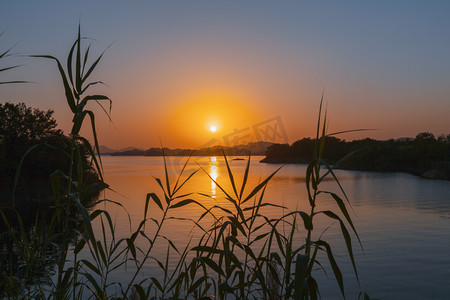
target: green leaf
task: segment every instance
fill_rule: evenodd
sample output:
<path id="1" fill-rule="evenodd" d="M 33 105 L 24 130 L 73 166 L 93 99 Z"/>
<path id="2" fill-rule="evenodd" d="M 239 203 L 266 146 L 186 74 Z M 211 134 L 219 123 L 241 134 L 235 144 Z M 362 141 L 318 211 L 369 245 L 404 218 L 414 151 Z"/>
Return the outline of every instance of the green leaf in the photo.
<path id="1" fill-rule="evenodd" d="M 358 300 L 362 299 L 363 300 L 370 300 L 370 299 L 369 295 L 365 292 L 360 292 L 358 295 Z"/>
<path id="2" fill-rule="evenodd" d="M 86 244 L 86 240 L 82 239 L 78 241 L 75 247 L 74 252 L 76 254 L 77 254 L 83 249 Z"/>
<path id="3" fill-rule="evenodd" d="M 308 274 L 307 273 L 308 259 L 309 259 L 307 255 L 304 255 L 298 254 L 296 258 L 295 276 L 294 279 L 295 284 L 294 285 L 294 299 L 304 299 L 305 295 L 306 295 L 305 290 L 305 280 Z"/>
<path id="4" fill-rule="evenodd" d="M 46 58 L 51 59 L 56 61 L 61 77 L 62 78 L 67 102 L 72 112 L 75 113 L 77 112 L 77 107 L 75 103 L 75 99 L 71 89 L 68 82 L 65 72 L 61 64 L 58 59 L 52 56 L 46 55 L 31 55 L 31 57 L 44 58 Z"/>
<path id="5" fill-rule="evenodd" d="M 307 278 L 308 289 L 309 291 L 309 295 L 311 299 L 312 300 L 316 300 L 318 299 L 317 295 L 319 294 L 319 288 L 317 283 L 315 279 L 311 276 Z"/>
<path id="6" fill-rule="evenodd" d="M 320 102 L 318 118 L 317 125 L 316 140 L 319 140 L 320 125 L 321 123 L 322 109 L 324 94 L 324 93 L 323 91 Z M 317 150 L 314 152 L 317 153 Z"/>
<path id="7" fill-rule="evenodd" d="M 144 214 L 144 219 L 146 219 L 146 217 L 148 209 L 148 203 L 150 198 L 154 201 L 161 210 L 163 210 L 163 207 L 161 202 L 158 196 L 154 193 L 148 193 L 147 195 Z"/>
<path id="8" fill-rule="evenodd" d="M 225 160 L 226 165 L 228 173 L 228 176 L 230 180 L 233 190 L 237 198 L 239 199 L 238 193 L 237 192 L 236 185 L 234 179 L 234 177 L 228 162 L 227 158 L 223 149 L 222 147 L 221 149 L 222 153 Z"/>
<path id="9" fill-rule="evenodd" d="M 282 167 L 283 166 L 281 166 L 274 172 L 262 182 L 252 190 L 252 191 L 242 202 L 242 204 L 249 200 L 261 190 L 270 180 Z"/>
<path id="10" fill-rule="evenodd" d="M 134 284 L 133 286 L 135 290 L 139 296 L 139 299 L 145 299 L 147 298 L 144 290 L 142 286 L 138 284 Z"/>
<path id="11" fill-rule="evenodd" d="M 24 83 L 30 83 L 27 81 L 6 81 L 4 82 L 0 82 L 0 84 L 9 84 Z"/>
<path id="12" fill-rule="evenodd" d="M 92 293 L 96 296 L 97 299 L 101 299 L 103 298 L 101 294 L 103 293 L 103 290 L 95 279 L 92 275 L 88 273 L 85 273 L 83 274 L 94 287 L 94 290 L 91 289 Z"/>
<path id="13" fill-rule="evenodd" d="M 0 73 L 1 72 L 13 69 L 18 67 L 21 65 L 16 65 L 14 66 L 6 67 L 2 69 L 0 69 Z"/>
<path id="14" fill-rule="evenodd" d="M 270 232 L 266 232 L 266 233 L 259 235 L 252 241 L 252 243 L 257 241 L 267 236 Z"/>
<path id="15" fill-rule="evenodd" d="M 76 71 L 75 78 L 75 89 L 78 95 L 81 93 L 82 87 L 81 89 L 82 84 L 81 65 L 81 27 L 79 23 L 78 32 L 77 44 L 76 57 L 76 62 L 75 67 Z"/>
<path id="16" fill-rule="evenodd" d="M 240 232 L 246 237 L 247 237 L 247 235 L 242 225 L 238 220 L 237 218 L 230 216 L 228 216 L 228 218 L 237 229 L 239 229 Z"/>
<path id="17" fill-rule="evenodd" d="M 250 169 L 251 153 L 249 153 L 249 154 L 246 167 L 244 174 L 243 180 L 239 196 L 239 199 L 241 199 L 246 185 L 248 179 L 249 169 Z"/>
<path id="18" fill-rule="evenodd" d="M 197 290 L 197 289 L 203 282 L 204 280 L 205 282 L 205 277 L 201 277 L 197 280 L 196 280 L 188 290 L 188 292 L 187 290 L 188 295 L 192 293 Z"/>
<path id="19" fill-rule="evenodd" d="M 76 40 L 73 44 L 69 52 L 69 54 L 67 60 L 67 69 L 70 81 L 72 85 L 73 86 L 74 86 L 73 82 L 72 67 L 72 61 L 73 53 L 78 42 L 78 40 Z"/>
<path id="20" fill-rule="evenodd" d="M 196 201 L 192 199 L 186 199 L 170 206 L 170 208 L 178 208 L 192 203 L 196 204 L 200 206 L 206 210 L 206 209 L 203 205 Z"/>
<path id="21" fill-rule="evenodd" d="M 341 229 L 346 245 L 348 251 L 349 257 L 352 263 L 353 268 L 358 282 L 359 284 L 359 277 L 357 271 L 356 264 L 354 258 L 352 247 L 351 239 L 350 235 L 343 222 L 336 214 L 330 211 L 322 211 L 324 212 L 319 212 L 317 213 L 322 213 L 333 219 L 338 220 L 340 224 Z"/>
<path id="22" fill-rule="evenodd" d="M 104 54 L 104 51 L 95 61 L 91 66 L 88 71 L 84 76 L 81 81 L 81 85 L 82 84 L 88 79 L 90 75 L 94 70 L 98 64 Z M 80 89 L 81 91 L 81 88 Z"/>
<path id="23" fill-rule="evenodd" d="M 350 225 L 358 240 L 360 245 L 361 245 L 362 248 L 362 244 L 358 234 L 350 216 L 346 208 L 344 201 L 336 194 L 329 192 L 323 192 L 331 195 L 338 205 L 341 211 L 345 217 L 347 221 Z"/>
<path id="24" fill-rule="evenodd" d="M 326 242 L 322 240 L 320 240 L 313 242 L 318 246 L 322 246 L 326 248 L 326 253 L 327 255 L 337 282 L 340 288 L 342 294 L 345 300 L 344 284 L 343 281 L 343 277 L 341 272 L 333 256 L 332 251 L 330 245 Z"/>
<path id="25" fill-rule="evenodd" d="M 130 251 L 132 255 L 134 260 L 136 260 L 137 257 L 136 248 L 134 244 L 133 240 L 132 240 L 128 238 L 127 237 L 126 241 L 128 248 Z"/>
<path id="26" fill-rule="evenodd" d="M 315 206 L 314 200 L 314 196 L 311 192 L 311 186 L 315 192 L 316 189 L 317 191 L 317 186 L 315 177 L 314 176 L 314 168 L 317 162 L 316 160 L 312 160 L 308 165 L 306 173 L 306 179 L 305 181 L 308 194 L 308 199 L 311 207 Z"/>
<path id="27" fill-rule="evenodd" d="M 163 289 L 160 283 L 155 277 L 152 277 L 150 278 L 151 280 L 155 285 L 158 289 L 159 291 L 163 292 Z"/>
<path id="28" fill-rule="evenodd" d="M 303 221 L 305 229 L 308 230 L 312 230 L 313 228 L 313 222 L 312 224 L 311 218 L 308 214 L 302 211 L 297 211 L 294 213 L 298 213 L 301 217 Z"/>
<path id="29" fill-rule="evenodd" d="M 175 186 L 173 194 L 175 194 L 189 181 L 191 177 L 195 175 L 199 170 L 198 169 L 194 171 L 182 182 L 182 184 L 181 185 L 177 187 L 178 182 L 177 180 L 177 184 Z M 179 197 L 175 197 L 174 199 L 178 198 Z M 180 175 L 179 179 L 181 177 L 181 173 Z"/>
<path id="30" fill-rule="evenodd" d="M 98 100 L 106 100 L 110 103 L 112 103 L 112 101 L 109 97 L 102 95 L 88 95 L 87 97 L 86 95 L 80 103 L 80 105 L 85 105 L 89 102 L 87 101 Z"/>
<path id="31" fill-rule="evenodd" d="M 73 194 L 69 194 L 69 196 L 72 201 L 76 206 L 77 207 L 79 212 L 80 212 L 83 219 L 83 223 L 86 229 L 89 239 L 91 241 L 92 247 L 93 245 L 96 250 L 96 241 L 92 226 L 91 219 L 90 221 L 90 216 L 87 211 L 84 207 L 79 201 L 77 195 Z"/>
<path id="32" fill-rule="evenodd" d="M 86 49 L 84 55 L 82 70 L 82 72 L 80 73 L 84 74 L 85 69 L 87 62 L 89 54 L 90 48 L 92 44 L 92 42 L 90 42 L 90 43 Z"/>
<path id="33" fill-rule="evenodd" d="M 212 269 L 218 274 L 224 276 L 226 275 L 216 262 L 211 259 L 207 257 L 201 257 L 196 259 L 200 260 L 199 261 L 207 265 Z"/>
<path id="34" fill-rule="evenodd" d="M 82 259 L 81 262 L 91 270 L 95 273 L 100 276 L 102 275 L 98 268 L 95 266 L 89 261 L 85 259 Z"/>

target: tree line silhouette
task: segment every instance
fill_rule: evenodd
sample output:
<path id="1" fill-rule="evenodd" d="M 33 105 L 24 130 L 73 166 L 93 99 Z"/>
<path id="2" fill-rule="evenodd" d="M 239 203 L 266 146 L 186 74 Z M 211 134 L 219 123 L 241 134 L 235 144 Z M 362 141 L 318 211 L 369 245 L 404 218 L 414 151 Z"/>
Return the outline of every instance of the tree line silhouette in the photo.
<path id="1" fill-rule="evenodd" d="M 13 201 L 13 191 L 16 179 L 15 199 L 18 204 L 26 203 L 27 208 L 40 204 L 46 205 L 50 200 L 52 191 L 49 182 L 50 175 L 57 170 L 69 172 L 71 165 L 70 159 L 62 149 L 67 149 L 70 137 L 64 134 L 62 130 L 56 128 L 57 124 L 52 110 L 45 111 L 28 107 L 23 103 L 16 104 L 7 102 L 0 105 L 0 179 L 0 206 L 9 207 Z M 81 147 L 80 155 L 84 174 L 93 182 L 99 179 L 88 157 L 87 149 Z M 20 165 L 20 174 L 17 173 Z"/>
<path id="2" fill-rule="evenodd" d="M 337 168 L 356 170 L 386 172 L 406 172 L 411 174 L 433 178 L 450 179 L 450 134 L 436 137 L 431 133 L 427 132 L 423 132 L 418 134 L 415 138 L 392 139 L 385 141 L 381 141 L 368 138 L 360 140 L 347 141 L 334 137 L 330 136 L 326 138 L 326 146 L 323 154 L 323 158 L 332 164 L 337 164 Z M 314 147 L 315 139 L 308 138 L 304 138 L 295 142 L 291 145 L 287 144 L 274 144 L 267 149 L 266 156 L 261 162 L 274 163 L 306 163 L 312 159 L 314 154 Z"/>

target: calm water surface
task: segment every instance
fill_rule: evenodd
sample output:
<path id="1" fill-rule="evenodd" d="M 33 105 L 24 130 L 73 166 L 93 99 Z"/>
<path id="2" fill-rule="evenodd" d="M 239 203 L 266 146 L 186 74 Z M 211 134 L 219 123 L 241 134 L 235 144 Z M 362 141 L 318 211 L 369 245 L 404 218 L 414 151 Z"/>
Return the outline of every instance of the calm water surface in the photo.
<path id="1" fill-rule="evenodd" d="M 375 173 L 338 170 L 337 175 L 352 204 L 352 216 L 364 247 L 364 251 L 354 241 L 354 250 L 361 283 L 359 288 L 348 259 L 338 224 L 327 219 L 316 219 L 316 239 L 326 227 L 332 226 L 324 234 L 323 238 L 333 246 L 335 255 L 343 273 L 346 294 L 349 299 L 356 299 L 360 290 L 367 291 L 371 297 L 383 299 L 450 299 L 450 181 L 426 180 L 404 173 Z M 155 191 L 163 200 L 163 196 L 153 177 L 164 178 L 164 165 L 161 157 L 112 157 L 104 156 L 103 161 L 106 181 L 115 192 L 106 191 L 106 198 L 120 202 L 131 217 L 133 230 L 143 217 L 146 194 Z M 218 187 L 207 177 L 206 172 L 227 190 L 231 190 L 224 161 L 222 157 L 194 157 L 187 166 L 189 172 L 203 167 L 183 188 L 183 192 L 203 193 L 212 196 L 208 198 L 198 195 L 190 196 L 209 207 L 215 204 L 228 205 Z M 274 177 L 266 190 L 265 201 L 285 206 L 290 210 L 298 209 L 308 211 L 305 183 L 306 165 L 286 165 Z M 165 224 L 164 233 L 181 249 L 185 246 L 190 236 L 197 236 L 192 223 L 172 220 Z M 323 299 L 342 299 L 339 289 L 333 278 L 332 272 L 329 268 L 329 278 L 319 270 L 316 274 Z M 250 171 L 249 186 L 254 186 L 277 169 L 280 165 L 259 163 L 260 157 L 253 157 Z M 118 236 L 130 236 L 130 225 L 127 216 L 123 209 L 107 206 L 116 218 Z M 173 217 L 198 218 L 203 211 L 192 204 L 176 210 Z M 167 159 L 172 181 L 187 158 L 171 157 Z M 230 163 L 239 183 L 244 172 L 246 161 L 233 159 Z M 325 197 L 320 199 L 319 209 L 335 209 L 331 200 Z M 146 276 L 159 275 L 153 263 L 149 263 L 143 271 Z M 264 213 L 269 216 L 280 217 L 283 211 L 277 208 L 265 208 Z M 336 184 L 330 181 L 324 183 L 322 189 L 338 192 Z M 161 242 L 162 247 L 156 250 L 155 256 L 164 258 L 167 246 Z M 154 204 L 150 209 L 150 216 L 157 218 L 161 215 Z M 151 234 L 151 227 L 146 229 Z M 121 280 L 119 275 L 114 279 Z"/>

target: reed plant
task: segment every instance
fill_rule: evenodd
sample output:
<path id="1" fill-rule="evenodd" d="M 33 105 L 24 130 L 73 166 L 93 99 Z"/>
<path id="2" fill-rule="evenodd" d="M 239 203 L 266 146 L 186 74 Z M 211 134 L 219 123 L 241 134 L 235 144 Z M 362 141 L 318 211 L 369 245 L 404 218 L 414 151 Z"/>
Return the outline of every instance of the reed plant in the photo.
<path id="1" fill-rule="evenodd" d="M 0 63 L 3 63 L 4 60 L 9 57 L 13 55 L 12 50 L 15 47 L 11 47 L 5 50 L 0 50 Z M 15 69 L 16 68 L 20 66 L 18 65 L 14 65 L 4 66 L 0 65 L 0 73 L 3 73 L 9 70 Z M 26 83 L 27 83 L 27 81 L 19 80 L 10 80 L 6 81 L 0 81 L 0 85 L 7 84 Z M 2 31 L 0 34 L 0 38 L 4 35 L 6 31 Z"/>
<path id="2" fill-rule="evenodd" d="M 88 81 L 101 59 L 102 54 L 89 63 L 90 45 L 83 47 L 85 40 L 79 26 L 77 38 L 69 51 L 65 68 L 56 57 L 45 55 L 33 55 L 33 57 L 55 60 L 64 87 L 67 104 L 74 116 L 70 142 L 65 149 L 60 149 L 72 164 L 68 173 L 57 170 L 51 176 L 54 204 L 47 220 L 38 217 L 30 236 L 17 213 L 18 226 L 12 226 L 2 212 L 3 221 L 9 229 L 3 233 L 20 257 L 22 272 L 2 272 L 0 283 L 1 297 L 12 299 L 235 299 L 319 299 L 320 289 L 314 273 L 325 265 L 318 259 L 326 257 L 343 298 L 346 297 L 342 273 L 335 259 L 331 245 L 313 228 L 320 216 L 338 222 L 357 281 L 358 275 L 353 250 L 353 240 L 361 242 L 347 208 L 349 201 L 332 167 L 322 159 L 326 136 L 326 113 L 322 112 L 322 97 L 317 126 L 315 157 L 308 165 L 306 175 L 309 211 L 290 210 L 276 203 L 267 202 L 264 196 L 270 182 L 280 169 L 250 188 L 248 181 L 251 163 L 250 154 L 240 183 L 230 165 L 227 156 L 223 153 L 230 189 L 226 189 L 224 184 L 213 179 L 202 166 L 191 172 L 187 172 L 188 158 L 176 180 L 170 178 L 164 153 L 164 178 L 154 178 L 161 191 L 148 193 L 145 200 L 143 218 L 127 238 L 117 236 L 115 223 L 107 209 L 99 209 L 101 203 L 122 206 L 116 202 L 104 198 L 88 206 L 84 200 L 91 191 L 108 186 L 103 181 L 103 172 L 93 111 L 87 108 L 90 102 L 98 103 L 109 117 L 112 100 L 101 94 L 86 94 L 98 81 Z M 204 172 L 221 191 L 228 205 L 205 206 L 203 200 L 210 195 L 187 191 L 192 176 L 200 176 Z M 166 223 L 174 221 L 193 223 L 200 237 L 188 241 L 181 247 L 162 233 Z M 92 165 L 98 173 L 100 181 L 92 183 L 85 179 L 81 146 L 86 148 Z M 188 205 L 198 205 L 202 211 L 198 217 L 178 218 L 174 212 Z M 90 121 L 94 145 L 79 134 L 86 116 Z M 335 201 L 337 210 L 316 210 L 321 197 L 329 197 Z M 144 276 L 141 270 L 150 263 L 156 264 L 163 276 Z M 339 189 L 339 194 L 322 189 L 322 183 L 330 177 L 335 181 Z M 132 270 L 131 274 L 119 282 L 110 279 L 112 273 L 121 271 L 126 267 Z M 37 268 L 43 250 L 53 251 L 55 259 Z M 279 218 L 267 217 L 264 212 L 265 207 L 278 207 L 284 212 Z M 165 257 L 155 257 L 155 247 L 167 247 Z M 52 275 L 44 280 L 38 280 L 38 270 L 50 271 Z M 109 105 L 108 110 L 100 102 L 105 100 Z M 29 149 L 26 155 L 30 155 L 37 145 Z M 19 165 L 17 177 L 21 174 Z M 362 293 L 358 296 L 369 298 Z"/>

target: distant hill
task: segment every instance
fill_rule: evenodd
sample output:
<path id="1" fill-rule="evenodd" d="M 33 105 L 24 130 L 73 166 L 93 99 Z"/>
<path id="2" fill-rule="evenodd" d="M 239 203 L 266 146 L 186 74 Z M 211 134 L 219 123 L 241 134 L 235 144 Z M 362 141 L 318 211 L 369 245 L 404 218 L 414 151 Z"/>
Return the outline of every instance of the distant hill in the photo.
<path id="1" fill-rule="evenodd" d="M 141 150 L 145 150 L 141 148 L 131 147 L 125 147 L 127 148 L 123 148 L 118 151 L 121 152 L 128 151 Z"/>
<path id="2" fill-rule="evenodd" d="M 114 150 L 106 146 L 102 145 L 99 146 L 100 154 L 109 154 L 117 151 L 118 150 Z"/>
<path id="3" fill-rule="evenodd" d="M 273 143 L 260 141 L 262 142 L 255 142 L 244 145 L 228 146 L 215 146 L 198 149 L 176 149 L 164 148 L 164 155 L 169 156 L 218 156 L 222 155 L 222 148 L 227 156 L 239 156 L 248 155 L 250 150 L 252 155 L 266 155 L 266 151 L 269 146 L 273 145 Z M 130 147 L 119 151 L 113 151 L 102 153 L 114 156 L 162 156 L 163 154 L 162 148 L 151 148 L 144 150 Z"/>
<path id="4" fill-rule="evenodd" d="M 112 149 L 104 145 L 100 145 L 99 148 L 101 154 L 109 154 L 113 153 L 122 152 L 138 150 L 138 151 L 143 150 L 135 147 L 127 147 L 119 150 L 115 149 Z"/>

